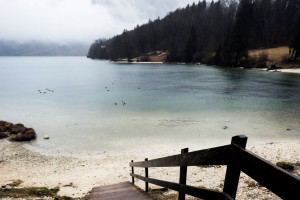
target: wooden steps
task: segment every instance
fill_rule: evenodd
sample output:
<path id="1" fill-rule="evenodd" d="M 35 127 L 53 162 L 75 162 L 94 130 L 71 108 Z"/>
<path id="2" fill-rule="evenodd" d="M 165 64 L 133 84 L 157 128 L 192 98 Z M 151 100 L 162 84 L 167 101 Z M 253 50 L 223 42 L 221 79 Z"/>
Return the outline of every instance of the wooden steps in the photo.
<path id="1" fill-rule="evenodd" d="M 93 188 L 91 194 L 89 198 L 89 200 L 153 200 L 155 199 L 149 196 L 149 195 L 133 185 L 132 183 L 128 182 L 123 182 L 123 183 Z"/>

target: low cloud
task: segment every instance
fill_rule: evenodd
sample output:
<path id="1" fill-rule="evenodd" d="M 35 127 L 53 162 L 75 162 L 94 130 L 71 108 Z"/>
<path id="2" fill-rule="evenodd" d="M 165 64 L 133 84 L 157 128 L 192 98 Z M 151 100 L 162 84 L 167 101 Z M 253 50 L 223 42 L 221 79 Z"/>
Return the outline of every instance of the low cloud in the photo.
<path id="1" fill-rule="evenodd" d="M 138 24 L 146 23 L 150 19 L 154 19 L 165 16 L 169 12 L 179 7 L 184 7 L 188 4 L 193 2 L 193 0 L 116 0 L 0 0 L 0 40 L 12 40 L 22 42 L 33 40 L 49 41 L 54 42 L 91 42 L 96 39 L 101 38 L 107 38 L 119 33 L 126 29 L 130 30 Z"/>

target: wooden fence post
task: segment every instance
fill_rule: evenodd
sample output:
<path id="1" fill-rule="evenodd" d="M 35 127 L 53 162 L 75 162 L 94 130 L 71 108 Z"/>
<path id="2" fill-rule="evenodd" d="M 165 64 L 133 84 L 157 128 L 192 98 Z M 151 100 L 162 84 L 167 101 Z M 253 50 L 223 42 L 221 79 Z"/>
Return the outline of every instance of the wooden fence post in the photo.
<path id="1" fill-rule="evenodd" d="M 133 175 L 134 173 L 134 167 L 132 165 L 131 169 Z M 132 175 L 132 184 L 134 184 L 134 177 Z M 133 160 L 130 161 L 133 162 Z"/>
<path id="2" fill-rule="evenodd" d="M 224 184 L 223 192 L 227 193 L 228 194 L 234 199 L 236 198 L 236 194 L 238 186 L 240 174 L 240 170 L 238 165 L 237 164 L 235 154 L 232 150 L 232 159 L 230 163 L 227 167 L 225 179 Z M 232 139 L 231 144 L 234 145 L 234 144 L 239 146 L 245 149 L 247 141 L 247 137 L 243 135 L 233 136 Z"/>
<path id="3" fill-rule="evenodd" d="M 148 183 L 149 182 L 145 181 L 145 192 L 148 192 L 149 188 Z M 145 177 L 148 178 L 148 167 L 146 167 L 145 170 Z M 148 158 L 145 158 L 145 161 L 148 161 Z"/>
<path id="4" fill-rule="evenodd" d="M 187 166 L 180 166 L 180 173 L 179 184 L 181 184 L 186 185 L 187 171 Z M 185 200 L 185 195 L 184 193 L 180 193 L 179 191 L 179 195 L 178 200 Z M 181 154 L 189 153 L 188 152 L 188 148 L 183 149 L 181 150 Z"/>

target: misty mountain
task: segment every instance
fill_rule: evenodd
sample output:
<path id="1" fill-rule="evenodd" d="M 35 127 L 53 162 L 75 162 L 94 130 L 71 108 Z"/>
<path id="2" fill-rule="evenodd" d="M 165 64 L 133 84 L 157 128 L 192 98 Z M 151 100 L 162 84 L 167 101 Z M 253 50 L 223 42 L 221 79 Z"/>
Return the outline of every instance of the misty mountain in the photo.
<path id="1" fill-rule="evenodd" d="M 22 43 L 13 41 L 0 40 L 0 56 L 86 56 L 89 48 L 89 44 L 75 43 L 60 44 L 47 42 L 36 42 L 38 41 L 30 42 L 26 42 Z"/>

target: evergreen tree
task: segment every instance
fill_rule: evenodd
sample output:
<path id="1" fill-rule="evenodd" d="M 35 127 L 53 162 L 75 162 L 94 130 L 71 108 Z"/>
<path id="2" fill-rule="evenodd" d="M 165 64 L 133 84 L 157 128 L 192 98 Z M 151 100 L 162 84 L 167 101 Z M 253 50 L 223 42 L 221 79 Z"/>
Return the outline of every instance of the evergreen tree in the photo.
<path id="1" fill-rule="evenodd" d="M 295 24 L 295 29 L 292 41 L 291 42 L 289 47 L 290 49 L 291 59 L 295 61 L 296 61 L 296 60 L 300 55 L 300 12 L 298 12 L 298 17 Z"/>
<path id="2" fill-rule="evenodd" d="M 189 63 L 193 61 L 193 55 L 195 54 L 196 50 L 196 42 L 197 44 L 196 38 L 196 34 L 194 24 L 191 29 L 190 34 L 186 42 L 184 53 L 184 55 L 185 53 L 184 62 Z"/>
<path id="3" fill-rule="evenodd" d="M 230 50 L 230 55 L 232 60 L 233 58 L 234 65 L 240 65 L 243 61 L 248 59 L 248 52 L 250 44 L 249 45 L 250 38 L 252 34 L 253 18 L 253 5 L 251 0 L 241 0 L 239 5 L 238 8 L 232 33 L 231 37 Z"/>

